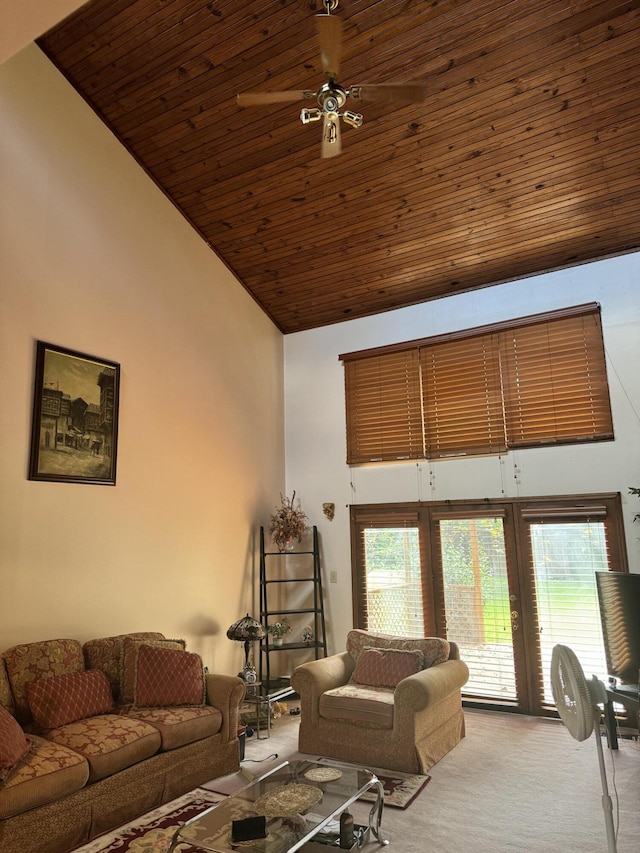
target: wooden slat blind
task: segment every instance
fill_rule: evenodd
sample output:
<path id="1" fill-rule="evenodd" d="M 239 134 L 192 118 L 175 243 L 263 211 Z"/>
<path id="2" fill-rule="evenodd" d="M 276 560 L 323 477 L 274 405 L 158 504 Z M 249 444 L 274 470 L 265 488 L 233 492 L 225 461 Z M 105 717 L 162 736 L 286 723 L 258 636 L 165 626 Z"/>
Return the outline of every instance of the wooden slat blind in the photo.
<path id="1" fill-rule="evenodd" d="M 506 450 L 500 383 L 497 334 L 486 334 L 419 348 L 423 394 L 426 450 L 427 459 L 455 455 L 496 453 Z"/>
<path id="2" fill-rule="evenodd" d="M 589 304 L 432 338 L 340 356 L 345 366 L 347 464 L 393 460 L 501 453 L 510 448 L 610 439 L 613 435 L 599 305 Z"/>
<path id="3" fill-rule="evenodd" d="M 553 320 L 501 333 L 501 367 L 505 401 L 507 440 L 510 447 L 611 438 L 613 433 L 599 311 L 594 311 L 584 315 Z"/>
<path id="4" fill-rule="evenodd" d="M 417 349 L 388 353 L 368 359 L 353 361 L 348 364 L 345 376 L 347 408 L 346 412 L 350 451 L 359 461 L 377 461 L 424 458 L 423 431 L 420 392 L 419 357 Z"/>

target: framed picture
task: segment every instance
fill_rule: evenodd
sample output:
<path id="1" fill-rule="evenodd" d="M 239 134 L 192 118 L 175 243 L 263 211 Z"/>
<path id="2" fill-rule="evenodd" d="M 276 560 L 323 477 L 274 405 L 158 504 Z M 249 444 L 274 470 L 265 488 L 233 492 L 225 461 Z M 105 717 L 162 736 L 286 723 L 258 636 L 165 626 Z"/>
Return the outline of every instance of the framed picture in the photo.
<path id="1" fill-rule="evenodd" d="M 120 364 L 52 345 L 37 340 L 29 479 L 44 481 L 115 485 L 116 474 Z"/>

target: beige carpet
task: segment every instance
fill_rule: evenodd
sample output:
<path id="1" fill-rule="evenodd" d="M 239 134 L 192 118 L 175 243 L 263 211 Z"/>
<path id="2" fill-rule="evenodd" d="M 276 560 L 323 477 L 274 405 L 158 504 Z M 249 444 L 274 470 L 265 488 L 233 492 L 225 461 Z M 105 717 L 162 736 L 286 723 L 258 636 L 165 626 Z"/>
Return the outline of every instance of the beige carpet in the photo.
<path id="1" fill-rule="evenodd" d="M 467 738 L 430 770 L 431 781 L 406 811 L 389 809 L 384 812 L 383 829 L 394 849 L 406 853 L 497 853 L 504 851 L 530 851 L 534 853 L 607 853 L 605 825 L 601 801 L 602 791 L 594 736 L 582 743 L 575 741 L 561 723 L 546 719 L 467 711 Z M 618 853 L 640 852 L 640 743 L 623 739 L 617 753 L 604 749 L 610 793 L 616 810 L 616 796 L 613 783 L 614 770 L 619 803 Z M 256 774 L 285 759 L 297 756 L 298 717 L 282 717 L 274 723 L 270 740 L 247 740 L 244 768 Z M 243 782 L 239 774 L 211 784 L 216 790 L 231 791 Z M 359 802 L 353 807 L 356 822 L 366 822 L 367 805 Z M 366 853 L 380 849 L 375 845 L 367 845 Z M 268 757 L 278 752 L 278 759 Z"/>

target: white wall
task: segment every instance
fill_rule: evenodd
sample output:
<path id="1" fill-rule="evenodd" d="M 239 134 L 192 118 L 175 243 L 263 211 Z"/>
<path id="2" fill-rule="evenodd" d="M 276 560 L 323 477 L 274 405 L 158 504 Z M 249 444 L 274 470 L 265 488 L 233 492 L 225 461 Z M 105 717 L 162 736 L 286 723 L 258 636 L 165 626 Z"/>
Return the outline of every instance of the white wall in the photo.
<path id="1" fill-rule="evenodd" d="M 0 649 L 25 641 L 64 636 L 86 638 L 146 628 L 186 638 L 191 649 L 201 651 L 208 666 L 236 673 L 242 660 L 241 647 L 225 639 L 226 628 L 249 609 L 255 612 L 254 537 L 284 489 L 283 337 L 224 266 L 33 44 L 0 67 L 0 400 Z M 27 477 L 35 346 L 38 339 L 122 364 L 117 483 L 115 487 L 28 481 Z"/>
<path id="2" fill-rule="evenodd" d="M 285 337 L 286 468 L 288 493 L 295 487 L 307 512 L 318 525 L 323 547 L 328 618 L 333 651 L 343 647 L 346 632 L 352 627 L 351 579 L 348 505 L 353 504 L 468 498 L 490 498 L 621 491 L 631 571 L 640 571 L 640 524 L 632 524 L 633 515 L 640 510 L 640 501 L 628 495 L 628 486 L 640 486 L 640 254 L 634 254 L 475 291 L 372 317 Z M 447 332 L 591 301 L 600 302 L 616 441 L 589 445 L 521 450 L 497 457 L 347 467 L 346 459 L 343 370 L 338 354 Z M 336 519 L 331 523 L 322 515 L 322 502 L 336 502 Z M 339 572 L 337 584 L 326 583 L 332 570 Z"/>

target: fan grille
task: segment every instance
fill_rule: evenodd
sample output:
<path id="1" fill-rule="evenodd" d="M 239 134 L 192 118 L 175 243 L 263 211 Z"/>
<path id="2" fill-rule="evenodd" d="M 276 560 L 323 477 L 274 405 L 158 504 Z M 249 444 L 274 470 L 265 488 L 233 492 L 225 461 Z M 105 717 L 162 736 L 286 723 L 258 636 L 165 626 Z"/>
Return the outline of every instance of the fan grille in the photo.
<path id="1" fill-rule="evenodd" d="M 551 683 L 554 700 L 560 717 L 572 736 L 579 741 L 585 740 L 591 735 L 594 725 L 594 714 L 589 689 L 581 666 L 575 654 L 568 646 L 556 645 L 552 650 L 551 671 Z"/>

